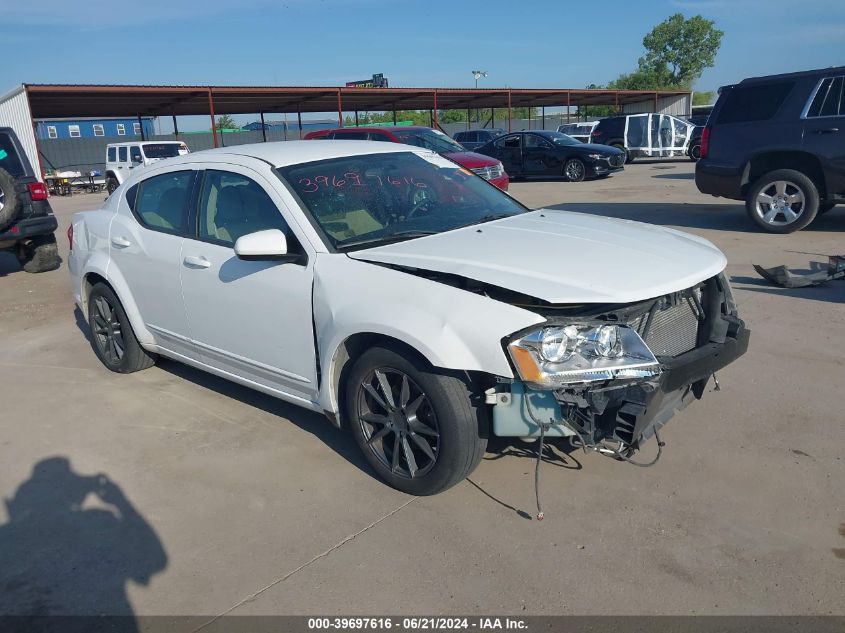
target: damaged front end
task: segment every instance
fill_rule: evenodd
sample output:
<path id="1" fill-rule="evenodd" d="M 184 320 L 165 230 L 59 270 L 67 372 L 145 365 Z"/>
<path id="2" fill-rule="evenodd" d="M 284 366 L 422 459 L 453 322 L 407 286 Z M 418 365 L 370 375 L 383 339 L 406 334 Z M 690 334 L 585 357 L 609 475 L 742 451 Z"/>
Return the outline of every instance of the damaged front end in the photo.
<path id="1" fill-rule="evenodd" d="M 488 392 L 488 403 L 493 404 L 493 434 L 500 436 L 547 436 L 570 437 L 574 444 L 620 455 L 630 455 L 693 399 L 700 399 L 710 376 L 746 352 L 750 334 L 737 312 L 728 282 L 722 273 L 682 291 L 638 303 L 618 306 L 550 306 L 533 308 L 548 319 L 542 326 L 524 331 L 505 341 L 506 350 L 515 367 L 518 380 L 498 384 Z"/>

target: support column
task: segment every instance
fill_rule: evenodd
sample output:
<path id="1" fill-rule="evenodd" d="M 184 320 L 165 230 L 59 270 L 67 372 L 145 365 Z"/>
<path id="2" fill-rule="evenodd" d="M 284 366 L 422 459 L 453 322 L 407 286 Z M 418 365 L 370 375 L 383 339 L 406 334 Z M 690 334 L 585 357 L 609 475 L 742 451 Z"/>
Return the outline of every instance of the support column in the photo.
<path id="1" fill-rule="evenodd" d="M 435 125 L 439 128 L 438 116 L 437 109 L 438 105 L 437 104 L 437 92 L 435 89 L 434 93 L 433 102 L 434 107 L 433 112 L 433 122 L 432 127 L 435 127 Z"/>
<path id="2" fill-rule="evenodd" d="M 567 123 L 569 123 L 571 119 L 571 91 L 567 90 Z"/>
<path id="3" fill-rule="evenodd" d="M 298 104 L 297 109 L 297 113 L 298 131 L 299 139 L 302 140 L 303 136 L 301 113 L 301 108 Z"/>
<path id="4" fill-rule="evenodd" d="M 542 125 L 542 129 L 545 130 L 545 106 L 541 106 L 541 115 Z"/>
<path id="5" fill-rule="evenodd" d="M 508 132 L 510 133 L 512 130 L 512 118 L 511 95 L 511 90 L 509 89 L 507 94 L 508 100 L 507 98 L 508 106 Z"/>
<path id="6" fill-rule="evenodd" d="M 264 114 L 261 110 L 260 115 L 261 128 L 262 132 L 263 142 L 267 142 L 266 133 L 266 127 L 265 123 Z"/>
<path id="7" fill-rule="evenodd" d="M 139 113 L 137 117 L 138 118 L 139 128 L 140 129 L 141 141 L 145 141 L 146 140 L 142 117 Z"/>
<path id="8" fill-rule="evenodd" d="M 179 134 L 177 118 L 175 114 L 173 116 L 172 114 L 172 119 L 174 130 L 174 135 L 178 141 Z"/>
<path id="9" fill-rule="evenodd" d="M 209 109 L 211 121 L 213 137 L 213 145 L 215 148 L 219 147 L 218 137 L 216 125 L 213 98 L 211 88 L 208 88 L 208 95 Z"/>
<path id="10" fill-rule="evenodd" d="M 392 111 L 393 117 L 393 124 L 396 125 L 397 123 L 397 118 L 396 105 L 394 102 Z"/>
<path id="11" fill-rule="evenodd" d="M 358 109 L 354 111 L 355 121 L 355 126 L 358 127 L 359 125 Z"/>
<path id="12" fill-rule="evenodd" d="M 338 127 L 343 127 L 343 122 L 342 101 L 341 92 L 338 88 L 337 95 L 337 103 L 339 122 Z"/>
<path id="13" fill-rule="evenodd" d="M 471 129 L 470 121 L 471 119 L 471 109 L 467 107 L 467 122 L 466 129 L 469 130 Z"/>

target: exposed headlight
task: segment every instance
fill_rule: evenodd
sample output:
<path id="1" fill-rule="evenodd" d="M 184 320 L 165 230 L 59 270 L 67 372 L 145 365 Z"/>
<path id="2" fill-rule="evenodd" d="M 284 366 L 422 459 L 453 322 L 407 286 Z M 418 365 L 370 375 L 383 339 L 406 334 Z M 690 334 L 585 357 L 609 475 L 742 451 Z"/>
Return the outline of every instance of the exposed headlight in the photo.
<path id="1" fill-rule="evenodd" d="M 552 388 L 570 384 L 629 378 L 644 378 L 658 375 L 660 371 L 659 363 L 636 331 L 627 326 L 602 324 L 572 324 L 549 326 L 534 330 L 509 344 L 508 350 L 522 380 L 541 388 Z"/>
<path id="2" fill-rule="evenodd" d="M 606 155 L 595 153 L 586 155 L 591 159 L 594 160 L 600 160 L 608 157 L 604 156 Z"/>

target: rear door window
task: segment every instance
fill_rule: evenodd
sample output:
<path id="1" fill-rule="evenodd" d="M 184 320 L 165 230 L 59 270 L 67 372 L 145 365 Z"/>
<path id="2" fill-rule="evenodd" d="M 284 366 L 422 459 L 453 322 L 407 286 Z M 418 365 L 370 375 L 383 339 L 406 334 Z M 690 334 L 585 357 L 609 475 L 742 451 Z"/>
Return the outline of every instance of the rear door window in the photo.
<path id="1" fill-rule="evenodd" d="M 741 122 L 764 121 L 773 118 L 784 102 L 794 86 L 794 81 L 784 81 L 758 85 L 738 86 L 732 89 L 726 96 L 726 100 L 719 113 L 717 123 L 736 123 Z"/>
<path id="2" fill-rule="evenodd" d="M 823 79 L 819 86 L 807 111 L 806 117 L 811 118 L 829 116 L 840 116 L 845 115 L 845 78 L 840 77 L 831 77 Z"/>
<path id="3" fill-rule="evenodd" d="M 135 192 L 127 196 L 127 200 L 131 202 L 133 212 L 137 220 L 144 226 L 150 229 L 168 233 L 181 234 L 185 231 L 188 202 L 194 171 L 177 171 L 154 176 L 139 183 Z"/>
<path id="4" fill-rule="evenodd" d="M 118 158 L 119 162 L 127 162 L 128 153 L 128 149 L 126 146 L 122 146 L 118 148 Z"/>
<path id="5" fill-rule="evenodd" d="M 0 167 L 8 172 L 15 177 L 20 177 L 25 175 L 25 170 L 17 149 L 11 137 L 8 133 L 0 133 Z"/>

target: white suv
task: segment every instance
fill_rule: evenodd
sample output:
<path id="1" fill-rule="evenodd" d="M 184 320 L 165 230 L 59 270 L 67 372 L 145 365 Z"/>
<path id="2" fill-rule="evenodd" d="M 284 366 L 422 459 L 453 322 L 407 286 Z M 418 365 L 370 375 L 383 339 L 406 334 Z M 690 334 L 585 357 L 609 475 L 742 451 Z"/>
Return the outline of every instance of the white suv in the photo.
<path id="1" fill-rule="evenodd" d="M 177 141 L 160 141 L 156 142 L 134 142 L 112 143 L 107 145 L 106 168 L 106 185 L 109 195 L 131 175 L 131 170 L 137 167 L 146 166 L 167 158 L 188 154 L 190 152 L 184 142 Z"/>

